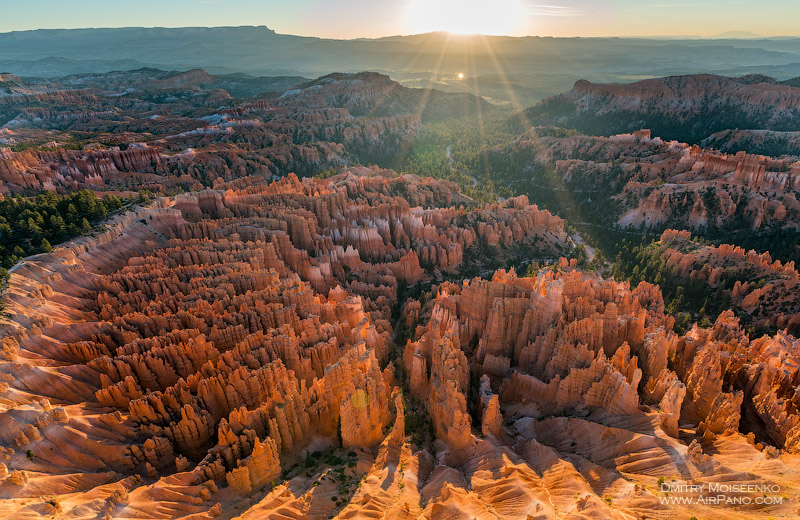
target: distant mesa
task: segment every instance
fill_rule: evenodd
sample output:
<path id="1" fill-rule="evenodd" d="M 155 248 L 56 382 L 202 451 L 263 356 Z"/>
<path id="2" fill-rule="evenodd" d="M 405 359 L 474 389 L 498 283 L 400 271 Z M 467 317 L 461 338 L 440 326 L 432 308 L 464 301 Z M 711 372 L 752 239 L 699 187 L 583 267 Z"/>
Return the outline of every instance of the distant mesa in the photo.
<path id="1" fill-rule="evenodd" d="M 710 38 L 695 36 L 652 38 L 572 38 L 483 36 L 476 46 L 474 37 L 439 33 L 341 40 L 278 34 L 265 27 L 127 28 L 20 31 L 0 34 L 0 69 L 25 77 L 53 78 L 86 73 L 102 73 L 148 67 L 163 70 L 187 70 L 201 68 L 215 75 L 243 73 L 258 77 L 294 76 L 313 78 L 338 71 L 352 71 L 355 62 L 361 70 L 391 71 L 392 78 L 408 85 L 442 83 L 445 87 L 511 103 L 522 108 L 569 89 L 576 78 L 585 77 L 600 82 L 623 81 L 642 77 L 642 69 L 653 75 L 692 73 L 699 70 L 718 71 L 737 76 L 755 71 L 778 78 L 800 75 L 800 53 L 794 39 L 768 38 L 741 40 L 744 34 L 720 35 Z M 461 71 L 471 80 L 463 83 L 454 78 Z M 488 44 L 494 59 L 480 49 Z"/>
<path id="2" fill-rule="evenodd" d="M 746 31 L 728 31 L 721 33 L 708 37 L 715 39 L 750 39 L 763 38 L 763 36 L 752 32 Z"/>

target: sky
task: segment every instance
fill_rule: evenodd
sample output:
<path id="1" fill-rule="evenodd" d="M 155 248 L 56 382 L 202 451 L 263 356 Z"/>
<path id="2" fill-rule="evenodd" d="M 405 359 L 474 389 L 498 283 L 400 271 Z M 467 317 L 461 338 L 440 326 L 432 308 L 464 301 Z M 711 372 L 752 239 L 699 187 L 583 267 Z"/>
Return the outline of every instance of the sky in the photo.
<path id="1" fill-rule="evenodd" d="M 288 0 L 0 0 L 0 32 L 46 28 L 123 27 L 128 26 L 162 27 L 265 25 L 280 33 L 335 38 L 377 37 L 401 34 L 413 34 L 438 30 L 465 33 L 554 36 L 678 36 L 689 35 L 710 36 L 731 31 L 742 31 L 765 36 L 800 36 L 800 0 Z"/>

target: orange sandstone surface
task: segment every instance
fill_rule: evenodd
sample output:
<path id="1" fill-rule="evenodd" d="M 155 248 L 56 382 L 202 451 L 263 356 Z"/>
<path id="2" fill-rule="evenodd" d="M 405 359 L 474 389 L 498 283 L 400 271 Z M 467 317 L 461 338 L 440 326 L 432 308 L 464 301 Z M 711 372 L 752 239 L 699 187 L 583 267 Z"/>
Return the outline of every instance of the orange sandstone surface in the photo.
<path id="1" fill-rule="evenodd" d="M 712 246 L 695 242 L 688 231 L 667 230 L 662 235 L 657 247 L 667 265 L 675 269 L 677 275 L 688 283 L 706 284 L 715 291 L 716 297 L 725 298 L 729 302 L 730 308 L 753 323 L 754 327 L 770 327 L 784 329 L 797 336 L 800 332 L 800 303 L 797 298 L 800 287 L 800 277 L 793 262 L 782 263 L 778 260 L 773 261 L 769 252 L 759 254 L 752 250 L 746 252 L 743 248 L 727 244 Z"/>
<path id="2" fill-rule="evenodd" d="M 501 269 L 487 279 L 465 273 L 483 273 L 489 259 L 556 258 L 568 240 L 561 220 L 519 198 L 492 205 L 476 205 L 449 183 L 367 168 L 353 168 L 328 179 L 299 179 L 293 175 L 270 184 L 233 185 L 164 199 L 110 221 L 102 235 L 77 240 L 49 254 L 35 257 L 13 270 L 5 298 L 8 316 L 0 331 L 0 518 L 167 518 L 518 519 L 575 518 L 795 518 L 800 494 L 800 416 L 797 412 L 800 342 L 786 333 L 749 339 L 731 313 L 724 313 L 710 330 L 696 327 L 684 336 L 675 335 L 658 287 L 643 283 L 635 288 L 581 272 L 565 260 L 529 279 Z M 742 505 L 666 503 L 662 483 L 703 485 L 768 485 L 777 503 L 756 502 L 763 492 L 728 493 L 752 502 Z"/>
<path id="3" fill-rule="evenodd" d="M 532 128 L 515 141 L 517 146 L 535 151 L 535 163 L 552 168 L 565 184 L 580 193 L 586 192 L 603 201 L 606 196 L 612 199 L 604 210 L 611 223 L 619 227 L 699 229 L 724 228 L 734 223 L 739 227 L 760 230 L 784 228 L 797 230 L 800 219 L 800 162 L 794 157 L 776 158 L 742 152 L 730 154 L 653 136 L 649 130 L 606 137 L 577 136 L 555 137 L 548 135 L 547 129 Z"/>

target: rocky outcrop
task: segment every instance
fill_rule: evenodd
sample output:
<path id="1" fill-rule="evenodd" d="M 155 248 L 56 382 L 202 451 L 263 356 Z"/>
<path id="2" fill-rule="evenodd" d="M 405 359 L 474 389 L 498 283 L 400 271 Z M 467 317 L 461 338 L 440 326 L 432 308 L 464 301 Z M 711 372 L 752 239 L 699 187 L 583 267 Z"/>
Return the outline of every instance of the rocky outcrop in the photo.
<path id="1" fill-rule="evenodd" d="M 778 131 L 795 131 L 800 120 L 800 88 L 778 83 L 771 78 L 755 75 L 734 78 L 704 74 L 650 79 L 626 84 L 618 83 L 596 84 L 583 80 L 577 81 L 571 91 L 548 99 L 526 111 L 527 118 L 535 124 L 551 124 L 602 135 L 638 130 L 642 126 L 653 129 L 655 135 L 696 143 L 716 132 L 733 128 L 751 128 Z"/>
<path id="2" fill-rule="evenodd" d="M 654 490 L 661 475 L 717 483 L 721 474 L 732 480 L 773 482 L 775 472 L 794 474 L 794 457 L 800 448 L 800 417 L 794 404 L 800 342 L 787 332 L 750 339 L 731 311 L 722 314 L 711 328 L 695 326 L 683 337 L 675 333 L 658 287 L 644 282 L 635 287 L 580 271 L 575 261 L 562 260 L 528 278 L 500 269 L 490 279 L 442 280 L 465 269 L 484 270 L 487 258 L 554 257 L 567 243 L 561 220 L 520 198 L 476 206 L 450 183 L 370 168 L 353 168 L 326 179 L 287 177 L 269 184 L 232 184 L 161 200 L 108 222 L 104 232 L 25 262 L 13 271 L 4 297 L 9 320 L 2 328 L 0 487 L 9 498 L 0 504 L 2 515 L 21 514 L 46 485 L 54 497 L 41 501 L 41 511 L 78 517 L 133 516 L 146 509 L 153 517 L 242 515 L 262 518 L 279 515 L 355 517 L 366 511 L 401 518 L 466 511 L 479 518 L 557 517 L 562 511 L 591 511 L 600 518 L 622 518 L 631 510 L 658 510 L 665 518 L 684 518 L 685 509 L 662 503 Z M 794 276 L 793 267 L 732 248 L 702 248 L 704 263 L 716 258 L 743 259 L 776 276 Z M 698 270 L 678 250 L 678 241 L 692 241 L 686 232 L 668 232 L 661 238 L 676 251 L 663 256 L 680 273 Z M 758 514 L 783 514 L 782 505 L 761 504 Z M 701 267 L 710 283 L 719 283 L 723 274 Z M 785 493 L 800 493 L 787 478 Z"/>
<path id="3" fill-rule="evenodd" d="M 572 136 L 553 136 L 553 128 L 533 128 L 521 136 L 511 145 L 491 152 L 509 161 L 512 154 L 515 160 L 554 169 L 562 182 L 542 187 L 567 191 L 586 208 L 584 218 L 593 222 L 599 219 L 611 226 L 662 229 L 669 227 L 698 230 L 716 229 L 730 231 L 796 229 L 800 220 L 800 203 L 797 198 L 800 181 L 800 164 L 792 157 L 777 158 L 740 152 L 730 154 L 651 136 L 648 132 L 637 132 L 606 137 Z M 537 175 L 532 181 L 539 186 L 554 181 Z"/>
<path id="4" fill-rule="evenodd" d="M 704 139 L 701 143 L 702 147 L 713 148 L 729 154 L 744 151 L 777 157 L 783 155 L 789 155 L 796 156 L 800 155 L 800 132 L 794 131 L 786 131 L 782 132 L 768 130 L 746 129 L 730 129 L 717 132 Z"/>
<path id="5" fill-rule="evenodd" d="M 0 144 L 22 145 L 23 152 L 0 147 L 0 195 L 44 190 L 66 192 L 82 189 L 105 191 L 122 190 L 164 192 L 200 190 L 219 181 L 245 180 L 251 182 L 295 172 L 309 174 L 329 168 L 340 168 L 362 155 L 367 159 L 401 152 L 421 125 L 420 105 L 397 102 L 398 91 L 415 96 L 423 92 L 409 91 L 383 75 L 371 74 L 322 82 L 297 96 L 290 91 L 283 95 L 239 104 L 228 93 L 217 86 L 226 82 L 199 69 L 176 74 L 143 69 L 136 71 L 73 78 L 70 83 L 48 82 L 45 90 L 0 97 L 3 113 L 13 117 L 4 130 L 24 129 L 24 133 L 0 140 Z M 99 137 L 77 142 L 65 128 Z M 384 101 L 388 104 L 380 110 L 367 110 L 367 106 Z M 463 96 L 439 93 L 460 100 Z M 75 89 L 76 84 L 86 85 L 87 89 Z"/>
<path id="6" fill-rule="evenodd" d="M 270 438 L 263 442 L 256 438 L 252 452 L 247 459 L 239 460 L 236 468 L 226 474 L 227 484 L 237 493 L 246 494 L 276 479 L 280 474 L 280 464 L 277 449 L 274 441 Z"/>
<path id="7" fill-rule="evenodd" d="M 104 234 L 79 240 L 18 267 L 13 273 L 5 299 L 11 321 L 3 329 L 2 391 L 9 407 L 0 413 L 1 441 L 13 450 L 10 482 L 28 487 L 19 466 L 33 468 L 42 452 L 44 475 L 64 466 L 80 473 L 104 474 L 108 483 L 140 474 L 154 490 L 130 501 L 163 502 L 188 514 L 215 510 L 213 496 L 221 486 L 234 500 L 276 486 L 299 454 L 338 445 L 347 450 L 377 450 L 392 428 L 393 449 L 405 450 L 404 406 L 391 365 L 387 366 L 399 285 L 415 286 L 464 267 L 481 268 L 479 255 L 463 253 L 490 246 L 499 258 L 525 252 L 552 255 L 567 242 L 561 220 L 519 198 L 474 208 L 453 184 L 367 168 L 355 168 L 328 179 L 300 179 L 294 174 L 274 183 L 196 192 L 162 200 L 106 223 Z M 438 411 L 437 432 L 457 444 L 473 441 L 465 392 L 469 392 L 468 367 L 457 336 L 432 348 L 435 360 L 428 402 Z M 492 433 L 499 435 L 500 411 L 496 395 L 485 414 Z M 103 512 L 124 506 L 123 500 L 104 503 Z M 456 429 L 449 426 L 453 410 L 459 410 Z M 142 482 L 125 489 L 129 496 L 137 494 Z M 487 235 L 503 237 L 489 246 Z"/>
<path id="8" fill-rule="evenodd" d="M 428 406 L 438 434 L 454 450 L 465 448 L 469 440 L 465 397 L 471 368 L 483 372 L 479 393 L 478 415 L 483 433 L 501 434 L 503 417 L 500 405 L 514 403 L 515 412 L 541 416 L 569 412 L 585 413 L 594 408 L 621 415 L 639 415 L 638 387 L 643 371 L 637 367 L 638 357 L 632 354 L 631 344 L 649 360 L 652 344 L 644 341 L 645 332 L 670 324 L 656 295 L 645 283 L 634 291 L 613 283 L 583 280 L 578 272 L 556 277 L 552 271 L 545 271 L 537 279 L 520 279 L 513 273 L 498 272 L 491 282 L 474 280 L 461 286 L 443 285 L 427 329 L 418 340 L 406 346 L 404 360 L 414 389 L 422 396 L 429 387 Z M 499 396 L 492 393 L 492 378 L 500 389 Z M 425 376 L 426 366 L 431 366 L 429 382 Z M 468 361 L 462 350 L 473 351 Z M 666 412 L 674 414 L 674 406 Z"/>
<path id="9" fill-rule="evenodd" d="M 730 302 L 730 309 L 751 325 L 759 329 L 785 329 L 794 334 L 800 333 L 800 309 L 795 295 L 800 288 L 800 278 L 793 262 L 783 263 L 779 260 L 773 261 L 768 251 L 761 254 L 728 244 L 716 246 L 696 244 L 689 232 L 667 230 L 662 235 L 660 241 L 652 246 L 656 248 L 668 267 L 675 269 L 676 277 L 685 283 L 704 284 L 709 290 Z"/>
<path id="10" fill-rule="evenodd" d="M 480 390 L 481 427 L 481 431 L 484 436 L 489 435 L 499 436 L 501 434 L 503 425 L 503 419 L 500 407 L 499 397 L 492 392 L 490 378 L 484 374 L 481 378 L 479 392 Z"/>

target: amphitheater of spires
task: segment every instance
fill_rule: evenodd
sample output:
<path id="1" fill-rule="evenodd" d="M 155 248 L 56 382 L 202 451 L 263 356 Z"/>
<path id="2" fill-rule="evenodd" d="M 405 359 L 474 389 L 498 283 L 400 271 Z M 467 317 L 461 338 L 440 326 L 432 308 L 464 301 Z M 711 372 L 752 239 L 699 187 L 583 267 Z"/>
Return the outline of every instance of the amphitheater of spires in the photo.
<path id="1" fill-rule="evenodd" d="M 114 218 L 98 236 L 82 238 L 24 263 L 12 272 L 5 297 L 8 322 L 3 325 L 0 378 L 0 517 L 29 518 L 52 515 L 74 518 L 564 518 L 677 518 L 737 518 L 725 506 L 664 504 L 659 486 L 664 481 L 700 484 L 727 482 L 776 486 L 786 501 L 742 506 L 749 518 L 791 517 L 800 491 L 800 416 L 797 412 L 800 342 L 785 332 L 750 339 L 732 312 L 724 312 L 709 329 L 695 325 L 685 336 L 676 334 L 657 285 L 607 281 L 561 256 L 571 247 L 561 219 L 519 197 L 478 206 L 449 182 L 356 166 L 326 179 L 288 177 L 269 183 L 219 181 L 215 189 L 155 199 L 151 204 Z M 551 266 L 529 277 L 487 263 L 514 264 L 521 259 L 551 260 Z M 793 267 L 761 259 L 762 268 L 797 277 Z M 661 238 L 667 244 L 690 237 L 673 231 Z M 707 254 L 742 257 L 740 249 Z M 686 266 L 676 248 L 669 261 Z"/>
<path id="2" fill-rule="evenodd" d="M 15 117 L 1 126 L 13 137 L 0 139 L 0 194 L 7 195 L 46 190 L 60 192 L 79 190 L 148 189 L 155 192 L 202 190 L 218 178 L 228 181 L 251 175 L 262 177 L 281 176 L 290 172 L 309 173 L 353 163 L 355 155 L 399 152 L 422 123 L 419 105 L 404 106 L 393 98 L 402 87 L 380 74 L 362 74 L 352 79 L 331 77 L 303 89 L 290 90 L 266 99 L 234 99 L 224 90 L 211 88 L 192 71 L 164 80 L 149 80 L 134 72 L 104 75 L 75 80 L 67 85 L 56 84 L 48 91 L 0 96 L 0 111 L 5 105 Z M 97 137 L 75 148 L 75 136 L 85 133 Z M 74 81 L 96 82 L 90 88 L 74 89 Z M 374 103 L 387 105 L 376 112 Z M 18 145 L 17 152 L 6 144 Z M 169 101 L 154 102 L 153 97 Z"/>
<path id="3" fill-rule="evenodd" d="M 800 316 L 797 267 L 789 258 L 693 237 L 727 226 L 750 233 L 796 233 L 800 219 L 800 166 L 795 155 L 770 156 L 688 144 L 632 128 L 590 136 L 544 125 L 531 127 L 510 143 L 485 149 L 486 164 L 522 166 L 514 178 L 495 177 L 491 182 L 539 182 L 536 171 L 547 171 L 569 206 L 597 208 L 588 220 L 633 236 L 636 229 L 664 231 L 649 249 L 678 284 L 701 287 L 726 302 L 719 317 L 680 329 L 657 284 L 615 281 L 590 247 L 599 267 L 586 270 L 575 254 L 582 239 L 560 217 L 531 203 L 537 193 L 478 203 L 448 181 L 353 164 L 403 155 L 428 121 L 489 110 L 481 97 L 405 88 L 379 73 L 336 74 L 256 96 L 234 94 L 235 84 L 198 69 L 180 73 L 144 69 L 36 82 L 0 74 L 0 196 L 89 189 L 101 194 L 153 190 L 158 196 L 116 215 L 91 236 L 77 238 L 14 266 L 5 289 L 0 327 L 0 517 L 99 519 L 554 519 L 794 519 L 800 512 Z M 639 109 L 688 121 L 709 94 L 739 115 L 768 118 L 775 129 L 717 132 L 706 141 L 736 149 L 736 142 L 795 142 L 796 136 L 777 127 L 798 114 L 799 89 L 759 77 L 734 79 L 703 75 L 619 85 L 578 84 L 560 100 L 591 108 L 562 116 L 578 125 L 586 114 L 624 112 L 632 95 L 646 101 Z M 734 502 L 697 502 L 696 488 L 745 487 L 727 494 Z M 463 167 L 447 154 L 450 175 Z"/>

